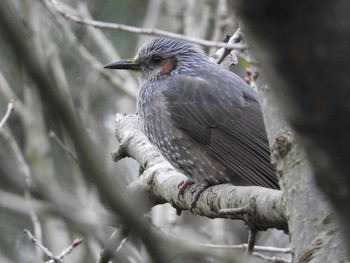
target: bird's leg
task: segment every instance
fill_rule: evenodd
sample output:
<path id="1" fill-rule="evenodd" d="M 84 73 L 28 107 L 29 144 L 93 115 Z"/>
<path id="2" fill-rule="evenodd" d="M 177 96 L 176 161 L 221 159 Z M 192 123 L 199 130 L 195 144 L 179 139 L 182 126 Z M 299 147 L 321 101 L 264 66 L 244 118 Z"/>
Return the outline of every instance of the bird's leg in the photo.
<path id="1" fill-rule="evenodd" d="M 191 180 L 187 179 L 182 181 L 178 184 L 178 193 L 177 191 L 178 197 L 179 199 L 183 197 L 185 192 L 186 188 L 191 185 L 195 183 Z"/>
<path id="2" fill-rule="evenodd" d="M 204 183 L 197 184 L 192 188 L 190 193 L 193 195 L 192 199 L 191 208 L 191 212 L 196 206 L 196 204 L 198 200 L 200 195 L 204 190 L 210 186 L 210 184 L 206 182 L 202 182 Z"/>

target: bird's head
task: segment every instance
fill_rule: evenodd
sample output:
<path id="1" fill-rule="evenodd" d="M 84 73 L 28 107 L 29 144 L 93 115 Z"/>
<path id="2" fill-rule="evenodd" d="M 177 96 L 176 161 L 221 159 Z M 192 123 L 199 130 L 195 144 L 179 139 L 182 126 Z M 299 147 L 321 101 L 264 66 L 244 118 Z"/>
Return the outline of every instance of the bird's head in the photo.
<path id="1" fill-rule="evenodd" d="M 188 43 L 184 41 L 170 38 L 158 37 L 150 40 L 141 46 L 134 58 L 130 59 L 122 60 L 110 63 L 104 66 L 105 68 L 114 69 L 123 69 L 140 71 L 139 72 L 140 79 L 142 83 L 157 80 L 168 75 L 183 74 L 191 74 L 194 68 L 200 66 L 208 60 L 208 59 L 202 50 L 195 45 Z"/>

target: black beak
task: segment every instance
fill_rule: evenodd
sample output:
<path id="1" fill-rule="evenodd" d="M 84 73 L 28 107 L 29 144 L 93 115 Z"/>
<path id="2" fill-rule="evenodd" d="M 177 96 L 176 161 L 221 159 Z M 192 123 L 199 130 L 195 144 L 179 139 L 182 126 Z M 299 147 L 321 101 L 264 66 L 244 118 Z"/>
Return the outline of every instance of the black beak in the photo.
<path id="1" fill-rule="evenodd" d="M 104 68 L 111 69 L 116 69 L 133 70 L 140 70 L 140 64 L 134 61 L 136 60 L 132 59 L 124 59 L 126 60 L 121 60 L 109 63 L 103 66 Z"/>

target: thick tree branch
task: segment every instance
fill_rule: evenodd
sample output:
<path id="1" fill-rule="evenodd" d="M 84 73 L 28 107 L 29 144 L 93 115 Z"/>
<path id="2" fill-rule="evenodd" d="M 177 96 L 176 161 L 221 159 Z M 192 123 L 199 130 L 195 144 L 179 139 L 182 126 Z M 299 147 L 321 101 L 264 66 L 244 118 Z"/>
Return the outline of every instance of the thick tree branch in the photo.
<path id="1" fill-rule="evenodd" d="M 344 257 L 345 246 L 340 231 L 336 230 L 338 222 L 332 215 L 334 211 L 329 205 L 322 192 L 317 188 L 313 175 L 313 170 L 309 162 L 305 156 L 305 152 L 296 136 L 284 119 L 274 98 L 268 85 L 264 82 L 262 73 L 260 72 L 259 77 L 256 83 L 261 99 L 260 99 L 268 134 L 270 139 L 272 151 L 272 160 L 276 168 L 276 172 L 279 177 L 280 185 L 285 197 L 286 212 L 288 216 L 289 234 L 293 251 L 293 257 L 296 262 L 308 254 L 318 262 L 322 259 L 325 262 L 331 262 L 337 258 Z M 337 251 L 330 254 L 326 252 L 337 244 Z M 304 235 L 307 230 L 309 235 Z"/>
<path id="2" fill-rule="evenodd" d="M 129 185 L 128 190 L 132 193 L 141 193 L 149 199 L 153 205 L 169 202 L 176 208 L 181 210 L 190 209 L 192 197 L 190 193 L 191 187 L 189 187 L 185 193 L 183 200 L 178 198 L 177 187 L 181 181 L 186 180 L 185 176 L 173 168 L 151 144 L 139 127 L 137 115 L 130 115 L 126 116 L 119 114 L 117 116 L 117 127 L 116 134 L 118 139 L 130 156 L 139 162 L 145 170 L 144 172 L 136 181 Z M 253 198 L 256 202 L 256 215 L 255 220 L 259 230 L 265 230 L 268 228 L 275 228 L 287 231 L 287 221 L 284 208 L 284 204 L 282 192 L 275 190 L 259 187 L 240 187 L 226 184 L 211 187 L 203 192 L 198 201 L 197 206 L 193 212 L 200 215 L 212 218 L 225 217 L 243 220 L 249 224 L 249 215 L 242 213 L 227 215 L 218 212 L 222 209 L 248 207 Z"/>

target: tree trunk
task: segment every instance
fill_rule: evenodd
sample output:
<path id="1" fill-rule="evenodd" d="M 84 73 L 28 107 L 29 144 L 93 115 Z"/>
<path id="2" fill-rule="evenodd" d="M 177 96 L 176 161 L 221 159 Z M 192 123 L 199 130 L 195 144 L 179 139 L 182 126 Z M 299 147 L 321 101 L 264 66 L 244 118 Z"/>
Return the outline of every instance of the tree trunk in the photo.
<path id="1" fill-rule="evenodd" d="M 294 254 L 293 262 L 340 262 L 346 258 L 346 245 L 337 226 L 337 220 L 322 194 L 318 190 L 316 184 L 320 187 L 332 204 L 342 224 L 344 233 L 348 240 L 350 236 L 348 218 L 350 211 L 349 173 L 350 169 L 350 162 L 346 160 L 350 152 L 350 141 L 348 133 L 350 121 L 349 107 L 350 91 L 347 84 L 350 61 L 346 55 L 350 39 L 349 1 L 323 1 L 317 5 L 310 1 L 299 2 L 291 1 L 255 1 L 237 1 L 231 1 L 240 14 L 252 47 L 271 85 L 271 90 L 279 104 L 277 108 L 268 88 L 260 88 L 261 100 L 270 140 L 274 144 L 273 149 L 277 170 L 281 178 L 281 187 L 285 194 L 287 211 L 289 218 L 290 235 Z M 290 128 L 286 125 L 277 109 L 281 109 L 297 135 L 292 135 Z"/>

